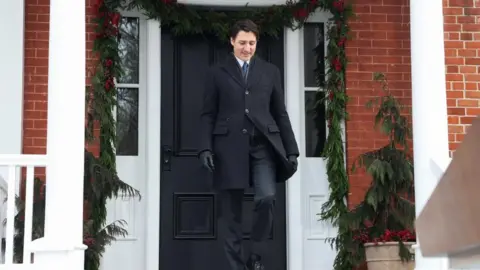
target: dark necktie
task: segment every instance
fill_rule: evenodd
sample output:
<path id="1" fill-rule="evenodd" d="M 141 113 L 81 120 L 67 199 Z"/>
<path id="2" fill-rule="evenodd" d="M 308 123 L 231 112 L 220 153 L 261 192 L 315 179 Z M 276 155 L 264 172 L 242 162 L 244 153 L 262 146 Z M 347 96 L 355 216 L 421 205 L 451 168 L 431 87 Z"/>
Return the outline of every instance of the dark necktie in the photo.
<path id="1" fill-rule="evenodd" d="M 242 72 L 244 80 L 247 80 L 248 72 L 248 66 L 249 66 L 247 62 L 244 62 L 243 66 L 242 67 Z"/>

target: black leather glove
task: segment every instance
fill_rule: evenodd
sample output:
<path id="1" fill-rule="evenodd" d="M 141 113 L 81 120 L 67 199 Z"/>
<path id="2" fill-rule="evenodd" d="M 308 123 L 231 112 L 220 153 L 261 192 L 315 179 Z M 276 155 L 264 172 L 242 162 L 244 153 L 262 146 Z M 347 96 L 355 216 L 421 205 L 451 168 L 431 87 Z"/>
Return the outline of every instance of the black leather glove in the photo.
<path id="1" fill-rule="evenodd" d="M 209 151 L 205 151 L 200 154 L 200 159 L 202 163 L 202 164 L 205 168 L 211 172 L 212 172 L 215 170 L 214 166 L 213 157 L 212 153 Z"/>
<path id="2" fill-rule="evenodd" d="M 293 166 L 295 171 L 297 170 L 298 166 L 298 161 L 297 156 L 293 155 L 289 155 L 291 156 L 288 156 L 288 160 Z"/>

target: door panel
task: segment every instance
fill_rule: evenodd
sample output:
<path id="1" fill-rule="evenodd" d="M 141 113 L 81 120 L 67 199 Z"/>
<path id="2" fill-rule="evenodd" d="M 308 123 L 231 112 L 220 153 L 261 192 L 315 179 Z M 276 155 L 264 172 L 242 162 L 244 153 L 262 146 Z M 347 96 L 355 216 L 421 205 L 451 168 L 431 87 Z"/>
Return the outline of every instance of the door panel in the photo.
<path id="1" fill-rule="evenodd" d="M 197 270 L 228 269 L 217 221 L 217 199 L 214 193 L 210 191 L 211 176 L 201 165 L 196 155 L 201 105 L 203 94 L 203 79 L 209 66 L 223 60 L 231 49 L 229 44 L 220 42 L 212 37 L 197 36 L 175 37 L 166 29 L 162 29 L 161 55 L 162 59 L 161 78 L 162 83 L 161 134 L 162 153 L 161 198 L 160 215 L 161 221 L 160 270 Z M 270 239 L 263 248 L 263 253 L 267 269 L 286 270 L 286 250 L 285 185 L 279 183 L 274 226 Z M 257 49 L 257 54 L 266 60 L 276 64 L 283 72 L 283 35 L 277 39 L 262 37 Z M 246 190 L 244 201 L 244 241 L 247 253 L 253 206 L 253 190 Z"/>

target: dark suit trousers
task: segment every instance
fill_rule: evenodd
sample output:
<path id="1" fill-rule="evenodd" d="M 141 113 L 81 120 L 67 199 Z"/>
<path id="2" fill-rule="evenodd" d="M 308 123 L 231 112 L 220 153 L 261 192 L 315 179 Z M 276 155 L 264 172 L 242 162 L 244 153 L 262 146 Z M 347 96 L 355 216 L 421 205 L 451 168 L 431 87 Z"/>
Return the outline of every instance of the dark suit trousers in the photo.
<path id="1" fill-rule="evenodd" d="M 252 242 L 252 253 L 259 254 L 259 247 L 263 241 L 269 237 L 273 223 L 274 203 L 276 192 L 276 166 L 271 147 L 263 139 L 257 140 L 252 138 L 250 144 L 250 174 L 254 189 L 254 207 L 251 231 L 250 235 Z M 225 228 L 224 234 L 224 247 L 229 265 L 231 270 L 244 270 L 244 256 L 242 244 L 243 233 L 242 226 L 243 201 L 244 189 L 235 189 L 233 190 L 225 190 L 220 192 L 220 222 L 225 223 L 220 227 Z"/>

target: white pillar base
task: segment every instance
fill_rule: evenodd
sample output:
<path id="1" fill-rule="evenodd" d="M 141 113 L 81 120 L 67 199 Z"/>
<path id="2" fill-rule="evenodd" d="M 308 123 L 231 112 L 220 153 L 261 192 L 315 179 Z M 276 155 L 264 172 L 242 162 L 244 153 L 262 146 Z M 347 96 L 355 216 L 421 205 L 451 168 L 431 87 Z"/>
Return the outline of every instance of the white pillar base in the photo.
<path id="1" fill-rule="evenodd" d="M 87 248 L 87 245 L 71 246 L 67 246 L 62 243 L 55 243 L 53 239 L 45 238 L 41 238 L 34 241 L 30 244 L 30 249 L 34 255 L 34 264 L 40 266 L 40 269 L 51 270 L 84 270 L 84 253 Z"/>

